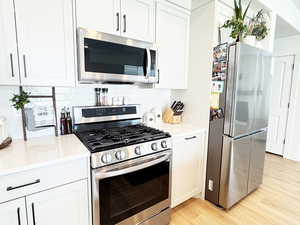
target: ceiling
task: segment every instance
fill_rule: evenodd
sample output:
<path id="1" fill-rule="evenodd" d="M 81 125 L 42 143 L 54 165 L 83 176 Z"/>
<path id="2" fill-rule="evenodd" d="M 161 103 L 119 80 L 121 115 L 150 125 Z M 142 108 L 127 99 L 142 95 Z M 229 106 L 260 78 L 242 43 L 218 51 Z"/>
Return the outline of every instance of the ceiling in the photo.
<path id="1" fill-rule="evenodd" d="M 296 6 L 300 9 L 300 0 L 292 0 Z"/>
<path id="2" fill-rule="evenodd" d="M 283 19 L 279 16 L 277 16 L 276 26 L 275 39 L 291 36 L 296 35 L 300 34 L 299 33 L 298 31 Z M 292 0 L 298 3 L 300 10 L 300 0 Z"/>

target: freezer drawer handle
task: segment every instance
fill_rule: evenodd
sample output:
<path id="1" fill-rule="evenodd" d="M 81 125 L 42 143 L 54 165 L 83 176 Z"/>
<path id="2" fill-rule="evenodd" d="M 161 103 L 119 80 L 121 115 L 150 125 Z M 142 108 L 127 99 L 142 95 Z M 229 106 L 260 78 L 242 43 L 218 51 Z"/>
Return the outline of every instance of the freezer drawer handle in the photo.
<path id="1" fill-rule="evenodd" d="M 185 140 L 189 140 L 197 138 L 197 136 L 193 136 L 191 137 L 185 138 Z"/>
<path id="2" fill-rule="evenodd" d="M 7 187 L 7 191 L 9 191 L 21 188 L 28 186 L 33 185 L 40 183 L 40 179 L 37 179 L 36 181 L 22 185 L 13 187 L 14 186 L 11 186 Z"/>

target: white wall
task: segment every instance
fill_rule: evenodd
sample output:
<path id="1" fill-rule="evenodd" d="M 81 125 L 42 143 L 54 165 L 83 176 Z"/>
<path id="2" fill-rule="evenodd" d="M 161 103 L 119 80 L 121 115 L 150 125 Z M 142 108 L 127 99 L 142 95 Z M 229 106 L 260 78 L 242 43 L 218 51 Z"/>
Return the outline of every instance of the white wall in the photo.
<path id="1" fill-rule="evenodd" d="M 172 91 L 172 99 L 180 99 L 184 101 L 185 105 L 184 122 L 198 125 L 199 127 L 208 129 L 209 123 L 210 92 L 211 88 L 212 58 L 213 45 L 215 24 L 215 2 L 209 2 L 209 3 L 192 11 L 191 19 L 190 44 L 190 54 L 188 88 L 187 90 L 176 91 Z"/>
<path id="2" fill-rule="evenodd" d="M 274 56 L 290 55 L 294 54 L 296 55 L 295 66 L 295 70 L 293 80 L 291 97 L 289 117 L 287 128 L 287 136 L 285 149 L 284 156 L 289 159 L 296 160 L 300 161 L 300 141 L 299 137 L 300 117 L 299 118 L 300 112 L 300 82 L 299 78 L 300 72 L 300 35 L 296 35 L 298 36 L 293 36 L 279 39 L 275 40 L 274 51 Z"/>
<path id="3" fill-rule="evenodd" d="M 141 104 L 141 109 L 143 113 L 151 110 L 153 107 L 164 108 L 170 104 L 170 95 L 171 91 L 166 89 L 144 89 L 133 86 L 104 86 L 109 88 L 109 94 L 112 96 L 126 96 L 128 104 Z M 4 86 L 0 86 L 0 116 L 4 116 L 8 119 L 9 125 L 9 133 L 14 138 L 23 138 L 21 116 L 20 111 L 16 111 L 11 105 L 13 104 L 8 100 L 11 99 L 14 93 L 19 93 L 18 87 Z M 94 89 L 93 87 L 77 87 L 75 88 L 56 88 L 56 92 L 58 112 L 58 116 L 60 115 L 60 111 L 62 107 L 82 106 L 93 105 L 95 100 Z M 53 127 L 42 131 L 29 132 L 29 137 L 33 137 L 47 135 L 54 135 Z M 30 92 L 33 94 L 51 94 L 51 88 L 26 88 L 25 90 Z M 49 100 L 39 100 L 44 102 Z"/>

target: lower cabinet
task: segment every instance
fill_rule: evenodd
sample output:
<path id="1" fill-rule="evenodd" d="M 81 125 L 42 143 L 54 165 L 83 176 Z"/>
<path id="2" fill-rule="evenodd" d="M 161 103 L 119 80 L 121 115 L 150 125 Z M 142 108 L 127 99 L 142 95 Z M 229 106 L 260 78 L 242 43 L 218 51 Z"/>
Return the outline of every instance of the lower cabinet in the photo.
<path id="1" fill-rule="evenodd" d="M 203 180 L 203 166 L 204 162 L 205 142 L 205 132 L 200 132 L 173 138 L 173 150 L 172 173 L 172 185 L 171 206 L 172 208 L 193 197 L 200 194 L 202 192 Z"/>
<path id="2" fill-rule="evenodd" d="M 73 225 L 90 225 L 89 216 L 88 188 L 87 179 L 83 180 L 44 191 L 4 203 L 0 204 L 0 224 L 3 225 Z"/>
<path id="3" fill-rule="evenodd" d="M 27 223 L 26 217 L 26 213 L 25 198 L 21 198 L 15 200 L 9 201 L 5 203 L 0 204 L 0 224 L 3 225 L 26 225 Z"/>

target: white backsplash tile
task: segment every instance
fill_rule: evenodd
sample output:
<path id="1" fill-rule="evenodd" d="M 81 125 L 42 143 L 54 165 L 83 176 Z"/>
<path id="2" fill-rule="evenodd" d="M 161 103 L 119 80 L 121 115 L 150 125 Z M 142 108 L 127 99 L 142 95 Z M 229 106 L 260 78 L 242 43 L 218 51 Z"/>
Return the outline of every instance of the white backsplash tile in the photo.
<path id="1" fill-rule="evenodd" d="M 150 89 L 140 88 L 133 86 L 114 86 L 104 86 L 109 88 L 109 96 L 125 96 L 128 104 L 140 104 L 142 113 L 148 112 L 155 107 L 163 109 L 170 104 L 170 99 L 171 91 L 166 89 Z M 14 138 L 23 138 L 21 112 L 14 109 L 11 102 L 9 101 L 13 96 L 14 93 L 19 93 L 19 88 L 11 86 L 0 86 L 0 116 L 5 116 L 8 120 L 9 134 Z M 60 116 L 60 110 L 65 106 L 70 108 L 73 106 L 83 106 L 94 105 L 95 100 L 94 87 L 59 88 L 60 87 L 56 89 L 56 93 L 58 117 Z M 51 94 L 51 88 L 43 87 L 28 87 L 23 89 L 35 95 L 47 95 Z M 49 135 L 54 135 L 54 132 L 53 128 L 49 128 L 40 131 L 28 132 L 28 138 L 33 137 Z M 47 103 L 52 104 L 51 100 L 45 99 L 31 99 L 32 104 L 38 104 L 37 102 L 43 101 L 43 104 Z"/>

